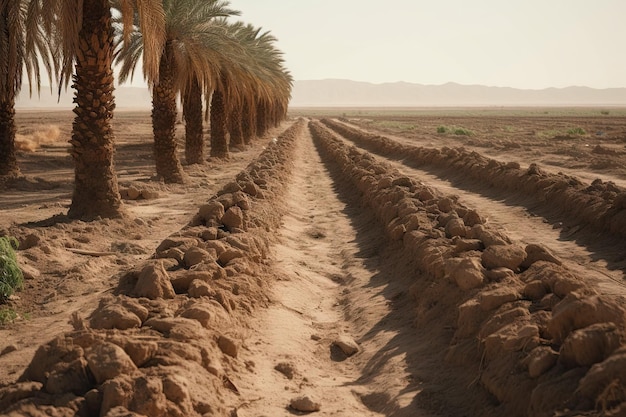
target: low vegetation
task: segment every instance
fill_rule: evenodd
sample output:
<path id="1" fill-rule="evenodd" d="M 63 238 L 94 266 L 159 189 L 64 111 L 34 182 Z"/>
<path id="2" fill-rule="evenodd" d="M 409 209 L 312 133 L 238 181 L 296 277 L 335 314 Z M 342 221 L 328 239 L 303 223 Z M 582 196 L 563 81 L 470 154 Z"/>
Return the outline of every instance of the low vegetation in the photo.
<path id="1" fill-rule="evenodd" d="M 5 302 L 14 292 L 22 287 L 23 283 L 23 275 L 18 265 L 15 252 L 18 246 L 18 243 L 16 239 L 11 237 L 0 237 L 0 302 Z"/>
<path id="2" fill-rule="evenodd" d="M 470 130 L 462 127 L 450 126 L 445 126 L 441 125 L 437 127 L 437 133 L 440 134 L 452 134 L 462 136 L 472 136 L 474 133 Z"/>

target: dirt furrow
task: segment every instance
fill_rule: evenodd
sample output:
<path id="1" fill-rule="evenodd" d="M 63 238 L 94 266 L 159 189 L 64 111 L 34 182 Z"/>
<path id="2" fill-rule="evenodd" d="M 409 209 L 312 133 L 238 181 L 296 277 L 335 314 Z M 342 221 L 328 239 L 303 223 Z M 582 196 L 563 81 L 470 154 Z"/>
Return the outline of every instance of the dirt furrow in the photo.
<path id="1" fill-rule="evenodd" d="M 308 396 L 321 405 L 320 416 L 339 415 L 379 415 L 368 410 L 352 392 L 354 383 L 361 374 L 353 361 L 334 351 L 333 342 L 341 337 L 354 339 L 354 327 L 344 319 L 339 301 L 343 290 L 341 284 L 348 274 L 361 284 L 370 280 L 372 274 L 357 256 L 359 248 L 355 241 L 355 232 L 346 213 L 346 204 L 339 200 L 333 189 L 332 181 L 314 148 L 308 132 L 301 138 L 297 150 L 296 170 L 286 192 L 286 212 L 279 233 L 279 243 L 273 247 L 273 266 L 279 279 L 272 290 L 274 303 L 253 319 L 246 343 L 248 352 L 243 358 L 254 364 L 255 372 L 249 375 L 239 385 L 243 401 L 238 411 L 238 416 L 287 415 L 290 401 L 300 396 Z M 347 262 L 350 258 L 358 261 Z"/>
<path id="2" fill-rule="evenodd" d="M 626 286 L 624 266 L 619 264 L 619 259 L 624 256 L 622 248 L 609 239 L 602 243 L 603 238 L 597 236 L 592 245 L 586 245 L 571 237 L 581 228 L 575 227 L 563 227 L 563 222 L 552 223 L 540 215 L 541 208 L 529 209 L 525 206 L 526 202 L 516 200 L 505 193 L 498 192 L 482 187 L 484 193 L 473 191 L 481 187 L 475 183 L 461 178 L 450 179 L 443 170 L 429 171 L 413 167 L 406 161 L 399 161 L 392 158 L 376 155 L 376 159 L 388 163 L 401 173 L 451 196 L 462 204 L 480 211 L 494 227 L 504 231 L 513 239 L 525 244 L 540 242 L 558 257 L 568 262 L 568 267 L 600 288 L 604 294 L 619 294 L 626 295 Z"/>
<path id="3" fill-rule="evenodd" d="M 417 334 L 432 336 L 432 346 L 423 352 L 423 360 L 439 364 L 442 373 L 423 382 L 426 389 L 444 385 L 453 391 L 446 397 L 455 400 L 454 387 L 480 387 L 493 396 L 491 405 L 481 403 L 478 396 L 466 393 L 464 415 L 514 415 L 519 416 L 580 415 L 580 410 L 590 411 L 589 415 L 606 415 L 620 408 L 623 396 L 614 389 L 616 374 L 622 372 L 623 340 L 620 335 L 625 321 L 624 296 L 599 294 L 593 284 L 572 272 L 566 263 L 550 254 L 541 244 L 519 245 L 502 231 L 491 226 L 482 214 L 401 173 L 367 153 L 347 144 L 319 121 L 309 124 L 314 135 L 360 192 L 364 203 L 375 212 L 390 240 L 402 243 L 405 261 L 414 265 L 412 285 L 406 287 L 415 304 Z M 430 397 L 419 395 L 414 398 L 419 405 Z M 470 374 L 476 377 L 470 381 L 466 379 Z M 448 372 L 453 377 L 444 380 Z"/>
<path id="4" fill-rule="evenodd" d="M 395 157 L 392 152 L 373 153 L 380 160 L 389 163 L 401 173 L 452 196 L 463 204 L 479 210 L 495 227 L 505 231 L 513 239 L 527 244 L 540 242 L 559 257 L 567 261 L 569 268 L 599 287 L 604 294 L 626 294 L 626 262 L 624 262 L 623 241 L 593 230 L 583 224 L 576 224 L 560 212 L 554 213 L 549 203 L 538 201 L 531 196 L 525 197 L 512 190 L 489 186 L 479 182 L 474 178 L 456 170 L 432 166 L 417 165 L 411 158 Z M 359 146 L 359 143 L 341 136 L 352 144 Z"/>

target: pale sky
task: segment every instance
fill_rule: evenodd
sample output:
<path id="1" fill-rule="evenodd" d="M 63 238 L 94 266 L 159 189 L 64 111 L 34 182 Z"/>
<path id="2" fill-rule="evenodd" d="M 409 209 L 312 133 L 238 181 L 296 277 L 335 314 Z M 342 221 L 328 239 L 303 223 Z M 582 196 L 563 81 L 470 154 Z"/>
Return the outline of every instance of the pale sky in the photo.
<path id="1" fill-rule="evenodd" d="M 296 80 L 312 80 L 336 78 L 377 83 L 401 81 L 425 84 L 443 84 L 449 82 L 535 89 L 581 85 L 597 88 L 626 87 L 626 0 L 389 0 L 383 1 L 361 0 L 230 0 L 231 6 L 243 13 L 239 19 L 270 31 L 278 40 L 277 47 L 283 51 L 287 67 Z"/>

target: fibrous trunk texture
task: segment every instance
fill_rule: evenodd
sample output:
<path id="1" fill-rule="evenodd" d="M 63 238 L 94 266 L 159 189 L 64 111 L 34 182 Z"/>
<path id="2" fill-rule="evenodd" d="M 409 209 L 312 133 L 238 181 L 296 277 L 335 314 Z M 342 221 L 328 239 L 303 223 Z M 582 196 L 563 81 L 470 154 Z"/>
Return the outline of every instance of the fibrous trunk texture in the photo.
<path id="1" fill-rule="evenodd" d="M 182 167 L 176 153 L 176 140 L 175 136 L 177 109 L 176 104 L 176 95 L 173 82 L 173 68 L 171 56 L 171 46 L 168 41 L 160 61 L 159 74 L 159 79 L 153 87 L 153 100 L 152 119 L 154 139 L 154 155 L 157 174 L 167 183 L 183 183 Z"/>
<path id="2" fill-rule="evenodd" d="M 240 149 L 244 147 L 244 139 L 242 125 L 242 114 L 240 106 L 235 106 L 228 119 L 229 130 L 230 134 L 230 147 L 236 147 L 240 148 Z"/>
<path id="3" fill-rule="evenodd" d="M 75 163 L 75 183 L 71 206 L 68 213 L 68 217 L 89 220 L 99 217 L 114 218 L 123 215 L 122 204 L 113 162 L 114 152 L 114 136 L 111 125 L 114 107 L 114 81 L 112 69 L 113 47 L 113 33 L 109 0 L 93 0 L 84 4 L 82 26 L 79 35 L 79 47 L 76 58 L 74 82 L 75 92 L 74 102 L 76 106 L 71 140 L 72 148 L 71 153 Z"/>
<path id="4" fill-rule="evenodd" d="M 245 144 L 250 144 L 256 135 L 256 121 L 253 115 L 252 110 L 250 103 L 246 101 L 243 106 L 242 119 L 242 128 L 243 136 Z"/>
<path id="5" fill-rule="evenodd" d="M 15 117 L 14 100 L 0 101 L 0 176 L 5 177 L 11 177 L 19 175 L 19 168 L 17 162 L 15 150 L 15 138 L 16 132 Z"/>
<path id="6" fill-rule="evenodd" d="M 259 102 L 257 107 L 256 118 L 257 123 L 256 134 L 259 136 L 264 136 L 268 129 L 267 112 L 265 102 Z"/>
<path id="7" fill-rule="evenodd" d="M 227 158 L 229 153 L 228 146 L 225 107 L 224 96 L 222 92 L 218 90 L 215 90 L 212 95 L 210 113 L 210 138 L 211 148 L 210 157 Z"/>
<path id="8" fill-rule="evenodd" d="M 183 110 L 185 122 L 185 157 L 188 164 L 202 164 L 204 160 L 203 121 L 202 104 L 202 92 L 197 79 L 194 79 L 190 88 L 187 90 L 185 98 L 183 101 Z"/>

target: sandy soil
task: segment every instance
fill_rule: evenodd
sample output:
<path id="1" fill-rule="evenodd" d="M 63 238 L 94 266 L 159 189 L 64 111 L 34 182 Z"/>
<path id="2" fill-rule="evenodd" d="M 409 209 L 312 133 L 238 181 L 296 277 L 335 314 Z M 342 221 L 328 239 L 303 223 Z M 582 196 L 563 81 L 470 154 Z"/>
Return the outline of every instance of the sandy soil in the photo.
<path id="1" fill-rule="evenodd" d="M 275 210 L 283 215 L 279 228 L 271 230 L 269 255 L 253 273 L 264 292 L 251 296 L 259 305 L 248 314 L 239 307 L 230 321 L 215 328 L 241 344 L 238 354 L 226 353 L 221 359 L 226 389 L 214 411 L 232 416 L 303 415 L 288 404 L 304 395 L 320 406 L 314 415 L 413 416 L 494 416 L 517 409 L 508 392 L 494 392 L 493 372 L 471 347 L 463 360 L 454 359 L 463 345 L 457 326 L 457 301 L 471 296 L 431 278 L 440 272 L 425 268 L 402 241 L 390 237 L 388 225 L 380 221 L 379 209 L 347 180 L 344 167 L 335 165 L 305 129 L 296 142 L 291 173 L 285 178 Z M 18 154 L 24 178 L 2 190 L 0 234 L 12 234 L 24 243 L 17 255 L 27 274 L 26 286 L 8 304 L 20 317 L 0 330 L 0 387 L 14 383 L 31 360 L 38 346 L 73 328 L 69 323 L 73 312 L 86 318 L 104 297 L 112 295 L 124 273 L 145 263 L 162 241 L 187 226 L 202 204 L 237 176 L 288 123 L 226 161 L 213 160 L 203 167 L 184 167 L 189 177 L 185 185 L 164 185 L 153 180 L 149 115 L 123 112 L 115 119 L 118 144 L 116 164 L 122 189 L 134 188 L 148 197 L 125 201 L 129 214 L 125 220 L 70 223 L 64 216 L 71 197 L 72 166 L 66 148 L 70 114 L 46 113 L 20 115 L 20 134 L 38 144 Z M 439 148 L 461 146 L 502 162 L 537 163 L 548 172 L 561 171 L 590 183 L 596 178 L 622 185 L 626 182 L 625 148 L 626 126 L 622 117 L 608 115 L 584 117 L 533 115 L 475 117 L 439 116 L 374 116 L 341 118 L 366 132 L 379 132 L 400 143 Z M 541 243 L 603 296 L 626 295 L 624 239 L 576 226 L 533 200 L 484 186 L 457 173 L 421 166 L 371 151 L 373 158 L 401 177 L 431 189 L 462 206 L 477 210 L 489 225 L 521 244 Z M 437 126 L 461 126 L 474 132 L 471 136 L 437 134 Z M 179 292 L 168 310 L 182 309 L 189 297 Z M 578 126 L 591 133 L 572 137 L 567 130 Z M 342 341 L 356 348 L 354 357 L 339 347 Z M 194 402 L 194 412 L 205 409 Z M 338 135 L 343 144 L 354 144 Z M 496 363 L 499 355 L 486 360 Z"/>

